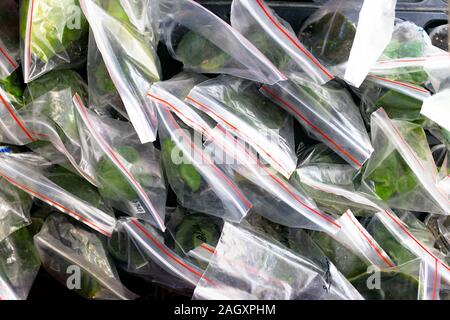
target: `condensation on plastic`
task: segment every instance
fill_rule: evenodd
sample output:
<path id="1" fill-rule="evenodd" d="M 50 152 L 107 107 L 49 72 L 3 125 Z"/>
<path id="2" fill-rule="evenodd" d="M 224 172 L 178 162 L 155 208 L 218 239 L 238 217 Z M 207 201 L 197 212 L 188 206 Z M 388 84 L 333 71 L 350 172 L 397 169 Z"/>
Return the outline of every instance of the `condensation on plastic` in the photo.
<path id="1" fill-rule="evenodd" d="M 89 22 L 98 49 L 101 53 L 104 62 L 111 78 L 120 95 L 129 117 L 142 143 L 155 141 L 157 128 L 157 116 L 155 112 L 147 103 L 146 94 L 153 82 L 159 81 L 160 75 L 159 60 L 152 39 L 141 33 L 132 25 L 118 20 L 112 16 L 94 0 L 81 0 L 80 5 Z"/>
<path id="2" fill-rule="evenodd" d="M 5 300 L 26 300 L 40 267 L 40 263 L 37 254 L 34 249 L 32 239 L 29 235 L 27 229 L 22 229 L 14 233 L 7 238 L 0 241 L 0 301 Z"/>
<path id="3" fill-rule="evenodd" d="M 330 73 L 300 42 L 290 26 L 286 22 L 281 20 L 268 6 L 263 0 L 233 0 L 231 8 L 231 25 L 248 39 L 262 52 L 266 54 L 275 66 L 276 65 L 281 71 L 289 70 L 289 73 L 294 72 L 304 72 L 314 81 L 319 84 L 323 84 L 333 79 L 333 77 Z"/>
<path id="4" fill-rule="evenodd" d="M 340 231 L 333 236 L 336 240 L 345 245 L 362 258 L 369 262 L 372 265 L 384 269 L 390 268 L 394 269 L 395 267 L 391 259 L 376 241 L 358 221 L 350 210 L 347 210 L 337 221 L 342 227 Z"/>
<path id="5" fill-rule="evenodd" d="M 161 139 L 171 139 L 179 150 L 183 153 L 183 161 L 193 165 L 207 183 L 206 189 L 200 190 L 200 192 L 192 192 L 187 189 L 184 183 L 180 183 L 176 177 L 170 177 L 170 172 L 166 172 L 170 183 L 175 192 L 179 195 L 179 199 L 184 207 L 218 216 L 230 221 L 239 222 L 246 216 L 251 207 L 250 203 L 245 197 L 236 185 L 235 178 L 223 168 L 219 167 L 204 151 L 202 145 L 197 145 L 190 133 L 183 129 L 177 121 L 172 112 L 180 114 L 180 118 L 184 121 L 191 118 L 181 113 L 178 110 L 191 110 L 183 101 L 184 97 L 179 97 L 166 90 L 164 84 L 153 85 L 148 94 L 149 98 L 156 108 L 159 115 L 160 125 L 160 133 Z M 203 128 L 207 126 L 206 122 L 202 122 L 198 121 L 194 126 Z M 199 132 L 209 132 L 206 128 Z M 196 118 L 201 119 L 198 114 Z M 170 80 L 168 85 L 170 88 Z"/>
<path id="6" fill-rule="evenodd" d="M 294 142 L 292 120 L 288 114 L 276 109 L 277 107 L 260 94 L 257 86 L 249 81 L 227 76 L 218 76 L 220 77 L 203 82 L 192 89 L 185 100 L 189 104 L 208 115 L 227 130 L 252 146 L 261 156 L 268 163 L 288 179 L 296 167 L 297 160 L 294 149 Z"/>
<path id="7" fill-rule="evenodd" d="M 178 255 L 165 245 L 161 239 L 161 236 L 150 226 L 143 224 L 136 219 L 129 218 L 129 219 L 119 221 L 119 226 L 123 228 L 137 247 L 141 249 L 141 252 L 167 272 L 181 279 L 192 287 L 195 287 L 202 276 L 204 270 L 202 270 L 184 258 Z"/>
<path id="8" fill-rule="evenodd" d="M 367 160 L 373 151 L 369 138 L 359 111 L 352 98 L 348 92 L 343 88 L 328 86 L 320 86 L 299 77 L 291 78 L 291 80 L 279 83 L 273 86 L 263 86 L 260 91 L 268 97 L 278 105 L 293 115 L 305 128 L 312 136 L 327 145 L 349 163 L 356 168 L 360 168 Z"/>
<path id="9" fill-rule="evenodd" d="M 117 90 L 112 81 L 100 52 L 97 47 L 92 31 L 90 31 L 89 40 L 87 66 L 87 70 L 89 98 L 89 105 L 99 111 L 99 113 L 109 113 L 111 108 L 118 112 L 120 115 L 129 120 L 125 107 Z"/>
<path id="10" fill-rule="evenodd" d="M 32 199 L 24 192 L 13 186 L 4 179 L 0 179 L 0 241 L 2 241 L 14 232 L 30 224 L 31 223 L 30 214 L 32 203 Z"/>
<path id="11" fill-rule="evenodd" d="M 69 282 L 70 268 L 76 266 L 81 272 L 80 287 L 75 291 L 86 298 L 106 300 L 128 300 L 138 298 L 135 294 L 129 291 L 120 281 L 114 266 L 105 249 L 101 239 L 97 235 L 74 224 L 65 217 L 54 215 L 50 215 L 46 220 L 40 232 L 34 236 L 34 243 L 39 254 L 40 259 L 45 269 L 60 282 L 65 285 Z"/>
<path id="12" fill-rule="evenodd" d="M 5 91 L 0 87 L 0 142 L 7 143 L 17 145 L 24 145 L 35 141 L 35 139 L 14 107 L 7 95 Z"/>
<path id="13" fill-rule="evenodd" d="M 183 62 L 185 68 L 194 70 L 200 73 L 223 73 L 232 75 L 263 83 L 273 84 L 286 78 L 255 46 L 237 31 L 224 21 L 193 0 L 161 0 L 161 12 L 162 18 L 161 25 L 162 37 L 171 55 L 177 59 Z M 198 38 L 189 39 L 194 42 L 202 39 L 208 42 L 209 47 L 205 47 L 202 52 L 216 50 L 218 55 L 223 55 L 223 60 L 207 68 L 204 64 L 213 62 L 195 64 L 188 60 L 194 53 L 190 50 L 185 53 L 189 56 L 182 57 L 177 52 L 177 47 L 181 39 L 190 33 L 195 34 Z M 196 43 L 190 43 L 192 47 Z M 195 55 L 201 55 L 198 51 Z"/>
<path id="14" fill-rule="evenodd" d="M 295 253 L 245 228 L 225 223 L 220 241 L 216 247 L 209 265 L 194 292 L 194 299 L 237 299 L 252 300 L 256 299 L 269 300 L 308 299 L 363 299 L 356 290 L 333 265 L 325 257 L 311 258 L 312 248 L 308 248 L 309 252 Z M 316 260 L 322 261 L 320 265 Z"/>
<path id="15" fill-rule="evenodd" d="M 373 157 L 368 162 L 363 178 L 368 177 L 372 171 L 379 163 L 393 152 L 398 152 L 419 182 L 419 189 L 415 188 L 411 194 L 402 195 L 389 199 L 388 203 L 391 207 L 409 210 L 418 210 L 440 214 L 450 215 L 450 203 L 447 196 L 438 184 L 437 170 L 430 150 L 426 144 L 425 138 L 421 141 L 407 141 L 404 135 L 418 127 L 408 122 L 397 120 L 391 120 L 382 108 L 373 113 L 371 117 L 372 139 L 376 150 Z M 414 150 L 411 144 L 418 145 L 419 150 Z"/>
<path id="16" fill-rule="evenodd" d="M 299 34 L 300 41 L 305 44 L 310 51 L 328 68 L 333 75 L 341 77 L 354 86 L 359 87 L 391 39 L 395 18 L 395 10 L 396 0 L 384 0 L 380 1 L 364 0 L 330 0 L 322 6 L 305 21 Z M 327 24 L 328 30 L 319 35 L 311 34 L 311 26 L 316 23 Z M 334 51 L 333 54 L 340 54 L 339 60 L 328 59 L 326 50 Z M 332 37 L 337 35 L 348 39 L 333 39 Z M 329 17 L 329 21 L 324 22 L 320 20 Z M 345 28 L 353 28 L 353 34 Z M 320 45 L 315 43 L 320 40 Z M 318 39 L 314 40 L 317 35 Z"/>
<path id="17" fill-rule="evenodd" d="M 19 158 L 8 157 L 0 154 L 0 175 L 10 183 L 32 196 L 41 200 L 61 211 L 84 223 L 94 229 L 107 236 L 111 236 L 116 224 L 116 219 L 111 215 L 99 209 L 69 193 L 45 177 L 38 167 L 27 164 Z"/>
<path id="18" fill-rule="evenodd" d="M 410 83 L 403 82 L 392 80 L 374 75 L 368 74 L 367 81 L 371 82 L 385 88 L 390 89 L 418 100 L 422 101 L 431 96 L 430 91 L 420 86 Z"/>
<path id="19" fill-rule="evenodd" d="M 22 19 L 27 19 L 21 22 L 21 56 L 24 79 L 24 83 L 28 83 L 42 75 L 56 68 L 70 68 L 79 66 L 84 62 L 86 57 L 84 53 L 87 43 L 88 26 L 85 17 L 83 16 L 76 0 L 47 0 L 43 1 L 33 0 L 24 0 L 21 4 L 20 14 Z M 78 32 L 76 39 L 70 39 L 75 35 L 69 34 Z M 64 40 L 70 41 L 64 44 Z"/>
<path id="20" fill-rule="evenodd" d="M 166 192 L 163 175 L 160 166 L 160 158 L 159 153 L 151 144 L 147 145 L 140 145 L 130 127 L 121 128 L 120 124 L 127 125 L 127 123 L 112 119 L 112 122 L 107 122 L 105 118 L 98 117 L 86 108 L 78 94 L 74 94 L 73 102 L 86 130 L 85 134 L 90 138 L 91 148 L 98 146 L 100 153 L 105 155 L 108 160 L 112 162 L 114 166 L 134 191 L 136 194 L 136 201 L 124 201 L 124 199 L 108 199 L 113 201 L 113 206 L 144 220 L 151 222 L 160 229 L 164 231 L 165 227 L 164 221 Z M 140 157 L 145 159 L 136 164 L 129 163 L 124 157 L 124 155 L 120 155 L 114 147 L 121 145 L 132 146 L 137 149 Z M 133 166 L 140 167 L 141 170 L 151 175 L 152 182 L 151 186 L 143 186 L 135 175 L 131 170 Z"/>
<path id="21" fill-rule="evenodd" d="M 444 128 L 450 131 L 450 109 L 448 105 L 450 98 L 450 89 L 446 89 L 424 100 L 421 111 L 420 113 L 438 124 Z"/>
<path id="22" fill-rule="evenodd" d="M 19 64 L 18 62 L 20 53 L 19 34 L 18 25 L 19 27 L 19 14 L 17 1 L 12 0 L 3 0 L 0 4 L 0 12 L 2 12 L 4 20 L 2 20 L 0 27 L 0 79 L 6 78 L 18 68 Z"/>

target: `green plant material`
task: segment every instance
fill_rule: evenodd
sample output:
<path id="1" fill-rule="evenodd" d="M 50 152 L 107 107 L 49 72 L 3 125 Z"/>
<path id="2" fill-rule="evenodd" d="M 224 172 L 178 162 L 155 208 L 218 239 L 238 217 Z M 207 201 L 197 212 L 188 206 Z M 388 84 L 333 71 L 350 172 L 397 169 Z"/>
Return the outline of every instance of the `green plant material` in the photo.
<path id="1" fill-rule="evenodd" d="M 369 224 L 366 229 L 372 236 L 377 243 L 381 246 L 391 259 L 395 265 L 401 265 L 416 259 L 416 256 L 404 247 L 385 227 L 380 221 L 376 220 Z"/>
<path id="2" fill-rule="evenodd" d="M 418 295 L 419 283 L 417 279 L 407 274 L 398 272 L 383 272 L 385 271 L 379 273 L 381 288 L 379 289 L 375 288 L 369 290 L 368 285 L 373 279 L 374 273 L 364 273 L 355 278 L 350 280 L 351 283 L 365 299 L 370 300 L 416 300 Z"/>
<path id="3" fill-rule="evenodd" d="M 116 88 L 107 70 L 106 66 L 103 62 L 99 64 L 98 64 L 94 72 L 95 82 L 96 87 L 100 89 L 102 91 L 107 93 L 111 93 L 116 91 Z"/>
<path id="4" fill-rule="evenodd" d="M 105 156 L 99 163 L 98 168 L 98 173 L 103 185 L 99 189 L 101 195 L 106 198 L 115 200 L 124 199 L 130 201 L 136 200 L 138 197 L 132 186 L 113 162 Z M 127 167 L 136 180 L 144 187 L 151 186 L 153 180 L 151 176 L 144 171 L 142 167 L 140 167 L 138 163 L 141 158 L 139 152 L 134 147 L 122 145 L 115 148 L 115 150 L 127 163 Z"/>
<path id="5" fill-rule="evenodd" d="M 311 237 L 316 244 L 318 245 L 323 252 L 346 278 L 352 278 L 363 273 L 367 271 L 368 264 L 355 254 L 346 247 L 325 233 L 321 232 L 312 232 Z"/>
<path id="6" fill-rule="evenodd" d="M 78 0 L 40 0 L 34 2 L 32 22 L 31 43 L 31 52 L 43 62 L 47 63 L 53 58 L 58 55 L 67 55 L 71 58 L 78 58 L 82 56 L 84 50 L 80 50 L 80 46 L 85 47 L 85 43 L 80 43 L 87 36 L 89 28 L 87 21 L 82 13 Z M 26 41 L 27 21 L 30 0 L 23 0 L 20 10 L 20 32 L 22 41 Z"/>
<path id="7" fill-rule="evenodd" d="M 89 203 L 93 206 L 98 208 L 102 205 L 103 201 L 97 189 L 82 178 L 66 169 L 60 166 L 55 166 L 49 170 L 48 177 L 50 180 L 65 190 L 77 197 Z"/>
<path id="8" fill-rule="evenodd" d="M 40 263 L 37 253 L 33 245 L 32 239 L 27 228 L 21 228 L 4 240 L 0 242 L 0 273 L 2 272 L 11 279 L 17 279 L 24 276 L 28 273 L 36 272 L 39 267 Z"/>
<path id="9" fill-rule="evenodd" d="M 347 61 L 348 60 L 356 32 L 356 26 L 342 14 L 338 12 L 332 12 L 325 15 L 321 18 L 302 28 L 301 34 L 299 36 L 303 44 L 305 44 L 310 52 L 322 62 L 326 65 L 338 65 Z"/>
<path id="10" fill-rule="evenodd" d="M 187 66 L 191 66 L 198 68 L 202 71 L 207 73 L 216 71 L 223 66 L 229 61 L 230 57 L 227 53 L 223 51 L 207 39 L 200 35 L 192 31 L 188 31 L 183 37 L 176 47 L 176 56 Z"/>
<path id="11" fill-rule="evenodd" d="M 105 9 L 110 15 L 118 20 L 123 23 L 130 23 L 129 17 L 123 8 L 119 0 L 103 0 L 102 4 Z"/>
<path id="12" fill-rule="evenodd" d="M 393 90 L 389 90 L 376 100 L 375 103 L 376 107 L 382 107 L 387 113 L 390 118 L 408 120 L 413 121 L 423 119 L 423 116 L 420 115 L 420 111 L 422 106 L 422 101 L 416 99 Z"/>
<path id="13" fill-rule="evenodd" d="M 386 201 L 397 196 L 413 191 L 418 185 L 417 179 L 412 171 L 402 158 L 398 152 L 394 151 L 389 155 L 366 177 L 374 183 L 374 191 L 382 200 Z"/>
<path id="14" fill-rule="evenodd" d="M 170 173 L 177 174 L 182 181 L 190 188 L 192 192 L 196 192 L 200 189 L 203 180 L 200 174 L 192 164 L 184 164 L 186 163 L 176 164 L 173 162 L 172 155 L 177 154 L 182 158 L 183 156 L 182 152 L 171 139 L 165 139 L 163 142 L 161 147 L 163 163 L 167 166 L 169 166 L 168 171 L 170 170 Z"/>
<path id="15" fill-rule="evenodd" d="M 184 214 L 182 221 L 176 226 L 174 231 L 173 231 L 176 243 L 175 250 L 176 253 L 183 256 L 188 252 L 198 247 L 202 244 L 205 243 L 214 247 L 216 246 L 221 234 L 222 224 L 221 220 L 213 217 L 198 213 Z M 197 264 L 206 269 L 206 264 L 200 260 L 197 260 Z"/>
<path id="16" fill-rule="evenodd" d="M 40 110 L 34 110 L 46 116 L 55 123 L 61 138 L 65 142 L 65 135 L 75 140 L 78 140 L 78 127 L 76 119 L 76 113 L 72 101 L 72 97 L 77 92 L 83 100 L 88 96 L 85 84 L 82 79 L 75 71 L 69 70 L 59 70 L 47 73 L 28 84 L 26 95 L 26 104 L 36 103 L 32 107 L 41 106 Z"/>
<path id="17" fill-rule="evenodd" d="M 16 70 L 8 77 L 4 79 L 0 79 L 0 86 L 7 94 L 9 99 L 13 105 L 16 109 L 20 109 L 23 105 L 23 95 L 24 93 L 22 81 L 19 70 Z"/>

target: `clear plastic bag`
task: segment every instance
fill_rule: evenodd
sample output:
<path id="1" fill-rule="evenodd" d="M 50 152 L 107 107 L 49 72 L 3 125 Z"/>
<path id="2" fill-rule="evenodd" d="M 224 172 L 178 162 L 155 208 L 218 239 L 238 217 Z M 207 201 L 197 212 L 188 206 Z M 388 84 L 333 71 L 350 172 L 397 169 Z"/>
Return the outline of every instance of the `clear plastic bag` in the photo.
<path id="1" fill-rule="evenodd" d="M 25 0 L 21 2 L 20 15 L 20 33 L 22 57 L 21 57 L 25 84 L 52 70 L 58 68 L 70 68 L 79 65 L 85 60 L 86 56 L 87 38 L 89 29 L 88 24 L 79 7 L 78 1 L 74 0 L 45 0 L 41 1 L 31 0 Z"/>
<path id="2" fill-rule="evenodd" d="M 157 110 L 159 115 L 162 158 L 169 183 L 177 195 L 180 202 L 184 207 L 201 212 L 211 214 L 231 221 L 240 222 L 250 209 L 251 205 L 237 186 L 235 174 L 227 169 L 227 165 L 219 166 L 204 150 L 201 136 L 192 131 L 187 131 L 188 127 L 171 112 L 175 112 L 183 121 L 187 122 L 193 117 L 185 116 L 181 110 L 191 110 L 196 116 L 197 121 L 188 124 L 194 127 L 203 128 L 199 133 L 210 131 L 204 128 L 210 125 L 182 101 L 190 90 L 198 81 L 188 76 L 183 75 L 168 81 L 153 85 L 148 95 L 151 102 Z"/>
<path id="3" fill-rule="evenodd" d="M 61 283 L 69 289 L 88 299 L 117 300 L 128 300 L 137 298 L 137 296 L 124 287 L 120 281 L 116 270 L 105 248 L 103 239 L 91 232 L 86 230 L 75 222 L 70 221 L 69 218 L 57 215 L 50 215 L 46 220 L 44 225 L 39 233 L 34 236 L 34 243 L 36 247 L 43 265 L 46 270 Z"/>
<path id="4" fill-rule="evenodd" d="M 382 108 L 371 115 L 372 140 L 374 144 L 375 152 L 368 162 L 363 174 L 364 183 L 362 188 L 367 187 L 374 190 L 379 198 L 387 202 L 390 207 L 399 209 L 429 212 L 446 215 L 450 214 L 450 204 L 447 196 L 438 184 L 437 170 L 423 130 L 420 126 L 402 120 L 391 120 Z"/>
<path id="5" fill-rule="evenodd" d="M 0 179 L 0 241 L 2 241 L 12 233 L 30 224 L 31 223 L 30 214 L 32 203 L 32 199 L 23 191 L 13 186 L 4 179 Z"/>
<path id="6" fill-rule="evenodd" d="M 157 117 L 155 111 L 147 103 L 146 94 L 152 83 L 160 80 L 160 71 L 159 60 L 157 56 L 153 33 L 141 32 L 130 21 L 125 9 L 121 6 L 122 1 L 82 0 L 80 5 L 89 22 L 98 49 L 101 53 L 103 60 L 114 85 L 119 93 L 128 115 L 142 143 L 147 143 L 156 139 L 157 123 Z"/>
<path id="7" fill-rule="evenodd" d="M 2 12 L 0 30 L 0 79 L 6 78 L 18 68 L 19 64 L 18 62 L 20 53 L 19 32 L 19 10 L 17 2 L 14 0 L 4 0 L 0 5 L 0 12 Z"/>
<path id="8" fill-rule="evenodd" d="M 421 86 L 411 83 L 409 83 L 392 80 L 374 75 L 369 74 L 367 80 L 368 81 L 385 88 L 390 89 L 397 92 L 418 100 L 423 100 L 430 96 L 431 94 L 429 91 Z"/>
<path id="9" fill-rule="evenodd" d="M 289 81 L 282 82 L 272 86 L 263 86 L 260 91 L 281 107 L 293 115 L 305 128 L 311 136 L 326 144 L 354 167 L 359 169 L 370 156 L 373 150 L 358 108 L 349 93 L 338 83 L 329 83 L 323 87 L 298 76 L 292 76 Z"/>
<path id="10" fill-rule="evenodd" d="M 268 6 L 263 0 L 250 1 L 248 0 L 233 0 L 231 10 L 231 25 L 249 40 L 279 69 L 283 71 L 287 70 L 291 73 L 296 72 L 304 72 L 314 81 L 319 84 L 323 84 L 333 79 L 333 77 L 330 73 L 300 42 L 289 24 L 277 16 Z"/>
<path id="11" fill-rule="evenodd" d="M 183 63 L 185 68 L 202 73 L 223 73 L 263 83 L 273 84 L 286 78 L 254 45 L 224 21 L 193 0 L 161 0 L 161 9 L 162 19 L 161 24 L 162 38 L 172 56 Z"/>
<path id="12" fill-rule="evenodd" d="M 153 272 L 152 276 L 159 282 L 172 286 L 184 288 L 194 288 L 202 276 L 203 270 L 181 255 L 181 256 L 165 245 L 160 233 L 149 225 L 141 223 L 136 219 L 131 218 L 119 221 L 119 230 L 124 230 L 137 249 L 140 254 L 154 263 L 151 269 Z"/>
<path id="13" fill-rule="evenodd" d="M 448 107 L 448 103 L 450 96 L 450 89 L 445 89 L 428 98 L 424 100 L 420 113 L 430 119 L 444 128 L 450 131 L 450 110 Z"/>
<path id="14" fill-rule="evenodd" d="M 94 153 L 93 157 L 96 169 L 96 175 L 100 185 L 99 190 L 103 197 L 114 207 L 131 215 L 150 222 L 162 230 L 166 229 L 164 223 L 166 192 L 163 173 L 160 164 L 160 152 L 150 144 L 141 145 L 130 123 L 98 116 L 86 108 L 80 96 L 76 94 L 73 98 L 73 102 L 82 125 L 80 134 L 82 137 L 87 149 Z"/>
<path id="15" fill-rule="evenodd" d="M 89 86 L 88 88 L 89 94 L 89 105 L 99 111 L 99 113 L 103 113 L 110 114 L 113 109 L 124 118 L 128 119 L 128 115 L 120 96 L 109 74 L 100 52 L 97 47 L 94 37 L 90 31 L 87 67 L 87 74 Z"/>
<path id="16" fill-rule="evenodd" d="M 298 239 L 299 251 L 294 252 L 260 234 L 254 232 L 246 228 L 225 223 L 220 241 L 213 252 L 211 261 L 201 280 L 198 284 L 194 293 L 194 299 L 247 299 L 277 300 L 300 299 L 304 300 L 313 299 L 363 299 L 360 295 L 350 284 L 336 268 L 320 251 L 306 234 L 302 233 Z"/>
<path id="17" fill-rule="evenodd" d="M 445 87 L 444 82 L 448 77 L 448 73 L 450 70 L 450 57 L 447 52 L 433 46 L 429 37 L 425 30 L 411 22 L 407 21 L 398 21 L 393 32 L 392 39 L 381 56 L 378 61 L 371 69 L 371 73 L 390 80 L 418 84 L 424 84 L 431 82 L 432 86 L 435 91 L 439 91 L 441 85 Z"/>
<path id="18" fill-rule="evenodd" d="M 30 289 L 39 270 L 40 266 L 39 258 L 33 244 L 31 236 L 26 228 L 22 228 L 0 242 L 0 300 L 26 300 Z"/>
<path id="19" fill-rule="evenodd" d="M 266 99 L 258 91 L 258 86 L 249 81 L 227 76 L 221 76 L 198 84 L 191 90 L 185 101 L 200 111 L 204 112 L 231 133 L 239 137 L 242 141 L 250 144 L 269 165 L 288 179 L 296 167 L 297 159 L 295 155 L 292 119 L 288 114 Z"/>
<path id="20" fill-rule="evenodd" d="M 71 193 L 65 188 L 71 188 L 71 191 L 77 191 L 88 196 L 93 195 L 86 189 L 89 184 L 82 186 L 80 190 L 77 185 L 73 185 L 65 178 L 59 179 L 60 183 L 68 183 L 64 188 L 52 181 L 51 177 L 46 177 L 46 172 L 39 166 L 29 162 L 20 155 L 11 156 L 0 154 L 0 175 L 11 184 L 32 196 L 39 199 L 61 211 L 81 221 L 101 233 L 110 236 L 115 227 L 116 221 L 112 214 L 104 211 L 95 206 L 102 207 L 98 204 L 93 204 L 89 202 L 92 198 L 81 198 Z M 101 200 L 100 195 L 94 198 Z M 80 183 L 84 183 L 84 180 L 80 179 Z M 70 175 L 70 172 L 65 173 Z"/>
<path id="21" fill-rule="evenodd" d="M 299 39 L 313 55 L 335 75 L 344 79 L 355 87 L 359 87 L 390 41 L 394 25 L 396 0 L 373 1 L 369 0 L 329 0 L 323 5 L 304 22 L 299 34 Z"/>

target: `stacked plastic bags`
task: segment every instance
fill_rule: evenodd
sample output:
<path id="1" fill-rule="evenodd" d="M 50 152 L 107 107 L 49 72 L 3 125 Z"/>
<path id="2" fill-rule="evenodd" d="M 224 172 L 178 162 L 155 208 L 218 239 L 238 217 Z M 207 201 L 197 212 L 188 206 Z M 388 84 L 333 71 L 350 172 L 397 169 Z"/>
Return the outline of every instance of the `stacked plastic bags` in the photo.
<path id="1" fill-rule="evenodd" d="M 446 299 L 450 297 L 449 174 L 450 116 L 445 108 L 450 74 L 450 55 L 434 46 L 426 32 L 412 22 L 395 19 L 396 0 L 329 0 L 304 22 L 300 30 L 295 30 L 261 0 L 233 0 L 229 24 L 194 0 L 25 0 L 20 2 L 5 0 L 0 5 L 0 176 L 0 299 L 26 299 L 40 266 L 65 287 L 88 299 L 138 299 L 121 281 L 120 275 L 125 273 L 199 299 Z M 169 66 L 159 63 L 157 45 L 165 45 L 171 57 L 182 62 L 184 71 L 168 80 L 163 77 Z"/>

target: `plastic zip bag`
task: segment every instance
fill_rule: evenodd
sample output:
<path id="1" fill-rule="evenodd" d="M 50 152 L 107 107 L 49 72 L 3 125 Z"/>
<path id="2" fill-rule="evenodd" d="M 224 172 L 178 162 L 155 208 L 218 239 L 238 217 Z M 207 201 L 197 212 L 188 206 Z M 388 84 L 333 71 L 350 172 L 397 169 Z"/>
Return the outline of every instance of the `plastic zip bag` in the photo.
<path id="1" fill-rule="evenodd" d="M 288 73 L 299 72 L 304 72 L 316 83 L 323 84 L 333 79 L 333 77 L 330 73 L 300 42 L 289 24 L 285 21 L 281 20 L 267 5 L 263 0 L 250 1 L 248 0 L 233 0 L 231 10 L 231 25 L 253 43 L 261 52 L 267 56 L 275 66 L 281 70 L 288 70 Z"/>
<path id="2" fill-rule="evenodd" d="M 328 260 L 319 252 L 310 239 L 304 237 L 300 245 L 304 251 L 297 253 L 289 250 L 263 236 L 241 227 L 225 223 L 219 243 L 213 252 L 210 263 L 194 293 L 194 299 L 247 299 L 279 300 L 296 299 L 361 299 L 360 295 Z"/>
<path id="3" fill-rule="evenodd" d="M 86 142 L 91 150 L 98 150 L 94 157 L 97 168 L 97 176 L 100 183 L 100 192 L 113 206 L 131 215 L 150 222 L 162 230 L 165 230 L 164 215 L 166 192 L 163 175 L 160 165 L 160 153 L 151 145 L 141 145 L 132 129 L 127 122 L 96 116 L 84 106 L 83 102 L 79 95 L 75 94 L 73 102 L 83 125 L 83 134 L 86 138 Z"/>
<path id="4" fill-rule="evenodd" d="M 37 274 L 40 267 L 40 262 L 33 244 L 31 236 L 26 228 L 22 228 L 0 242 L 0 300 L 25 300 Z"/>
<path id="5" fill-rule="evenodd" d="M 254 45 L 224 21 L 193 0 L 161 0 L 161 9 L 162 19 L 160 28 L 162 32 L 162 38 L 172 56 L 183 63 L 185 68 L 201 73 L 223 73 L 263 83 L 273 84 L 286 78 Z"/>
<path id="6" fill-rule="evenodd" d="M 0 79 L 6 78 L 18 68 L 19 64 L 18 62 L 20 53 L 19 32 L 18 25 L 19 27 L 19 11 L 17 2 L 13 0 L 4 0 L 0 5 L 0 12 L 2 12 L 0 30 Z"/>
<path id="7" fill-rule="evenodd" d="M 142 143 L 147 143 L 156 139 L 157 123 L 157 117 L 155 111 L 147 105 L 146 94 L 153 82 L 160 81 L 160 68 L 154 41 L 148 33 L 139 31 L 129 20 L 128 16 L 118 1 L 82 0 L 80 5 L 89 22 L 97 47 L 101 54 L 107 70 L 122 100 L 128 115 Z"/>
<path id="8" fill-rule="evenodd" d="M 363 178 L 365 182 L 364 187 L 374 188 L 376 194 L 394 208 L 409 210 L 430 212 L 447 215 L 450 213 L 450 204 L 447 196 L 438 185 L 436 167 L 426 140 L 426 136 L 421 127 L 404 121 L 390 120 L 382 108 L 371 115 L 372 134 L 375 150 L 364 171 Z"/>
<path id="9" fill-rule="evenodd" d="M 10 183 L 34 197 L 39 199 L 61 211 L 81 221 L 101 233 L 110 236 L 115 227 L 116 221 L 113 216 L 95 207 L 85 200 L 73 195 L 46 177 L 42 171 L 38 166 L 28 163 L 20 157 L 15 157 L 0 155 L 0 175 Z"/>
<path id="10" fill-rule="evenodd" d="M 0 179 L 0 241 L 2 241 L 12 233 L 30 224 L 31 223 L 30 212 L 32 204 L 32 200 L 26 193 L 12 185 L 4 179 Z"/>
<path id="11" fill-rule="evenodd" d="M 181 121 L 177 120 L 171 112 L 176 112 L 184 122 L 190 119 L 180 114 L 178 110 L 191 110 L 183 101 L 187 92 L 194 84 L 192 78 L 182 76 L 157 85 L 153 85 L 148 95 L 150 100 L 158 112 L 160 120 L 160 132 L 162 151 L 162 157 L 169 183 L 177 195 L 180 202 L 184 207 L 198 211 L 218 216 L 228 220 L 240 222 L 250 209 L 251 205 L 236 185 L 234 174 L 226 170 L 226 166 L 219 166 L 204 152 L 202 144 L 201 137 L 193 137 Z M 204 120 L 193 125 L 203 127 L 209 126 Z M 200 132 L 209 132 L 206 130 L 201 130 Z M 197 114 L 197 119 L 201 119 Z M 180 82 L 183 86 L 179 86 Z"/>
<path id="12" fill-rule="evenodd" d="M 326 144 L 353 166 L 356 168 L 360 168 L 370 156 L 373 150 L 358 109 L 349 93 L 342 87 L 336 83 L 330 83 L 325 86 L 319 86 L 299 76 L 292 76 L 289 81 L 282 82 L 272 86 L 263 86 L 260 91 L 267 96 L 278 105 L 293 115 L 305 128 L 311 136 Z"/>
<path id="13" fill-rule="evenodd" d="M 261 156 L 267 162 L 288 179 L 295 169 L 297 160 L 295 155 L 292 120 L 288 114 L 280 110 L 272 103 L 261 96 L 256 85 L 248 81 L 228 76 L 221 76 L 201 83 L 193 88 L 185 100 L 194 107 L 205 113 L 230 132 L 251 145 Z"/>
<path id="14" fill-rule="evenodd" d="M 97 47 L 94 37 L 90 31 L 89 39 L 89 43 L 87 67 L 87 74 L 89 86 L 88 88 L 89 92 L 89 105 L 99 111 L 99 113 L 107 114 L 111 114 L 112 110 L 114 110 L 123 117 L 129 120 L 125 107 L 117 90 L 109 74 L 100 52 Z"/>
<path id="15" fill-rule="evenodd" d="M 136 219 L 129 218 L 129 219 L 119 221 L 119 227 L 128 233 L 128 235 L 143 255 L 152 261 L 167 273 L 183 281 L 184 284 L 191 288 L 195 287 L 202 276 L 203 272 L 204 271 L 193 264 L 183 257 L 178 255 L 165 245 L 157 231 L 148 225 L 144 225 Z M 158 273 L 155 273 L 154 277 L 158 277 Z"/>
<path id="16" fill-rule="evenodd" d="M 431 93 L 426 89 L 418 85 L 412 84 L 414 83 L 409 83 L 392 80 L 374 75 L 369 74 L 367 80 L 368 81 L 376 84 L 388 89 L 390 89 L 402 94 L 406 95 L 412 98 L 423 101 L 425 99 L 431 96 Z"/>
<path id="17" fill-rule="evenodd" d="M 396 0 L 373 1 L 369 0 L 329 0 L 307 19 L 304 23 L 299 34 L 300 41 L 311 51 L 313 55 L 335 75 L 344 79 L 355 87 L 359 87 L 389 42 L 391 38 L 394 25 Z"/>
<path id="18" fill-rule="evenodd" d="M 447 103 L 449 99 L 450 89 L 446 89 L 424 100 L 424 102 L 420 113 L 438 124 L 447 130 L 450 130 L 450 111 L 448 107 Z"/>
<path id="19" fill-rule="evenodd" d="M 70 68 L 82 63 L 86 57 L 84 53 L 87 45 L 88 24 L 82 13 L 77 0 L 46 0 L 42 1 L 32 0 L 25 0 L 21 2 L 20 15 L 20 28 L 22 59 L 24 78 L 25 83 L 30 82 L 45 73 L 56 68 Z"/>
<path id="20" fill-rule="evenodd" d="M 114 266 L 111 261 L 107 253 L 102 240 L 95 234 L 84 229 L 75 223 L 73 223 L 66 217 L 55 215 L 50 215 L 46 220 L 44 225 L 40 232 L 34 236 L 34 243 L 37 249 L 44 268 L 61 283 L 86 298 L 91 299 L 122 300 L 136 299 L 137 296 L 124 287 L 120 281 Z M 79 275 L 78 281 L 72 275 Z"/>

